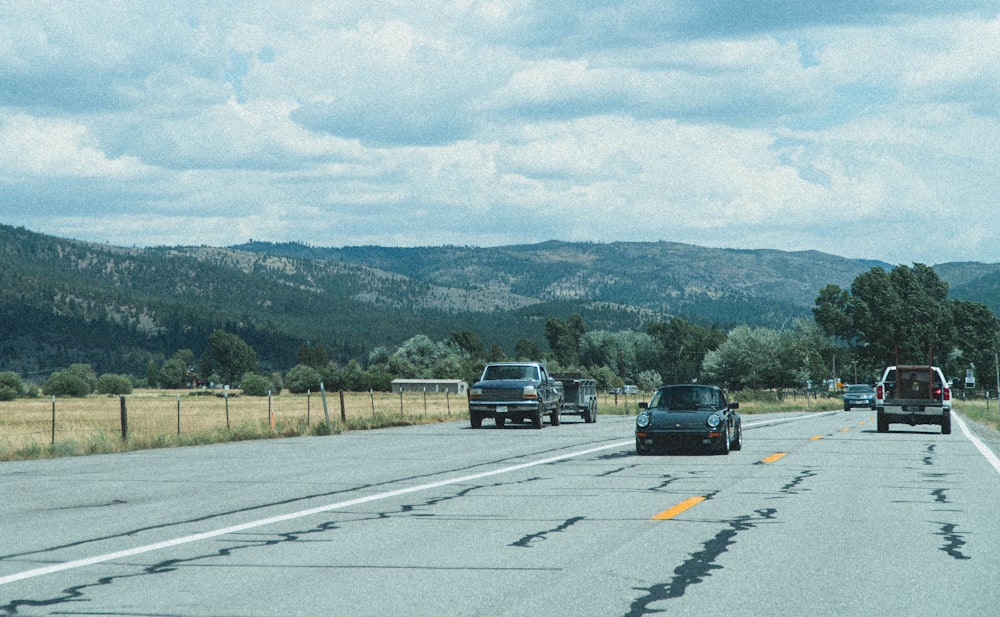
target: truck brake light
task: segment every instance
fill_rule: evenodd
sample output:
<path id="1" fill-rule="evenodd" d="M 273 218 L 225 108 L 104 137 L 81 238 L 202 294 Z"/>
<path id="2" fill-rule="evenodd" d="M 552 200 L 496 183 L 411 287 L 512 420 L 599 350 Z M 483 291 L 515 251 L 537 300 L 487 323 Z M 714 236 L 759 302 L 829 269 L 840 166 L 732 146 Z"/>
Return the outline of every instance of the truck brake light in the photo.
<path id="1" fill-rule="evenodd" d="M 884 385 L 882 384 L 878 384 L 876 390 L 876 398 L 879 399 L 883 399 L 884 397 Z"/>
<path id="2" fill-rule="evenodd" d="M 946 401 L 950 401 L 951 399 L 950 392 L 950 388 L 944 386 L 943 391 L 943 400 Z"/>

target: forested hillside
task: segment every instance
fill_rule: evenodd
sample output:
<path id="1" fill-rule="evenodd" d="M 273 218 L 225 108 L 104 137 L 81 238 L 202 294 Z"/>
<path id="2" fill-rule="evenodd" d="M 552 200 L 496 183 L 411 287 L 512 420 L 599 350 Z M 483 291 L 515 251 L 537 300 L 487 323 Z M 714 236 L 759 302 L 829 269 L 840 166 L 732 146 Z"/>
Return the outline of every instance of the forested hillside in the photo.
<path id="1" fill-rule="evenodd" d="M 394 347 L 419 333 L 440 341 L 456 331 L 471 331 L 488 346 L 497 345 L 510 353 L 518 340 L 529 339 L 545 350 L 544 325 L 549 318 L 579 314 L 590 329 L 638 330 L 676 314 L 696 323 L 726 327 L 739 324 L 779 327 L 798 317 L 809 316 L 818 291 L 828 283 L 848 287 L 856 275 L 880 264 L 812 252 L 710 249 L 675 243 L 549 243 L 492 248 L 458 247 L 393 248 L 383 247 L 318 248 L 295 244 L 252 243 L 232 248 L 198 247 L 125 248 L 61 239 L 0 224 L 0 370 L 14 370 L 30 378 L 43 377 L 74 362 L 87 362 L 100 372 L 143 373 L 150 360 L 161 361 L 181 348 L 201 352 L 210 333 L 218 327 L 238 335 L 257 351 L 263 368 L 286 370 L 294 364 L 296 352 L 304 342 L 322 343 L 335 361 L 364 360 L 376 346 Z M 942 267 L 942 277 L 961 281 L 961 296 L 994 307 L 1000 269 L 982 264 L 953 264 Z"/>

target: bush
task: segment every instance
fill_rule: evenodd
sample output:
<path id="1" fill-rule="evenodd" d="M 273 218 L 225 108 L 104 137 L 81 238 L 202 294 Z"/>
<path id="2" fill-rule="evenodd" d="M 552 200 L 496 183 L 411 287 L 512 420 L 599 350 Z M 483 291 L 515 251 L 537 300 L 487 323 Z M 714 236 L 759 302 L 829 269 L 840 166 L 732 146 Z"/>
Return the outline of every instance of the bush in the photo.
<path id="1" fill-rule="evenodd" d="M 322 378 L 318 370 L 310 366 L 299 364 L 289 370 L 285 378 L 285 384 L 290 392 L 295 393 L 303 393 L 309 391 L 318 392 Z"/>
<path id="2" fill-rule="evenodd" d="M 0 372 L 0 388 L 13 392 L 13 395 L 8 398 L 0 398 L 0 400 L 13 400 L 24 393 L 24 386 L 19 374 L 8 371 L 6 372 Z M 9 394 L 5 394 L 4 396 L 9 396 Z"/>
<path id="3" fill-rule="evenodd" d="M 77 397 L 84 397 L 91 393 L 91 388 L 87 380 L 69 370 L 53 373 L 47 381 L 42 386 L 45 395 Z"/>
<path id="4" fill-rule="evenodd" d="M 0 401 L 13 401 L 19 396 L 19 392 L 10 387 L 6 385 L 0 385 Z"/>
<path id="5" fill-rule="evenodd" d="M 273 393 L 274 389 L 270 379 L 260 375 L 247 373 L 241 381 L 240 387 L 244 394 L 251 396 L 267 396 L 269 392 Z"/>
<path id="6" fill-rule="evenodd" d="M 126 375 L 104 374 L 98 379 L 96 387 L 96 392 L 103 394 L 116 395 L 132 394 L 133 390 L 133 386 L 130 378 Z"/>

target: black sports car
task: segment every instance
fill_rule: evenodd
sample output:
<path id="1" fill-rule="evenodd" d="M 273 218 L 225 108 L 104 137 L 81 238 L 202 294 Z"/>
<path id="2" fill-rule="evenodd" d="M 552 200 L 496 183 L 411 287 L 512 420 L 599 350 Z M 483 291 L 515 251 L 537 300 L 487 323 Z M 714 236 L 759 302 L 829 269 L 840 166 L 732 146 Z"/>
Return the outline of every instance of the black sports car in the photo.
<path id="1" fill-rule="evenodd" d="M 722 389 L 716 386 L 693 384 L 663 386 L 657 390 L 648 404 L 640 403 L 641 410 L 636 419 L 636 449 L 639 454 L 648 454 L 656 447 L 681 446 L 685 445 L 706 448 L 723 454 L 742 449 L 742 432 L 741 419 L 737 411 L 739 403 L 728 403 Z"/>

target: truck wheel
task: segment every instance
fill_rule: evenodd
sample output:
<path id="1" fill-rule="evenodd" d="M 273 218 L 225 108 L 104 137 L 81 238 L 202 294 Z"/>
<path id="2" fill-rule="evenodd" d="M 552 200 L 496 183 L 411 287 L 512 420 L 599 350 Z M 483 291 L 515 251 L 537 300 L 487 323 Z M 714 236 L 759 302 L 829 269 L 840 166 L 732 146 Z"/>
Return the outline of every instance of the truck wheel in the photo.
<path id="1" fill-rule="evenodd" d="M 941 423 L 941 430 L 942 434 L 951 434 L 951 423 L 950 412 L 945 411 Z"/>
<path id="2" fill-rule="evenodd" d="M 470 412 L 470 418 L 471 428 L 477 429 L 481 428 L 482 422 L 482 416 L 478 412 Z"/>
<path id="3" fill-rule="evenodd" d="M 532 424 L 533 428 L 537 429 L 541 429 L 543 425 L 543 409 L 541 404 L 535 411 L 532 417 Z"/>
<path id="4" fill-rule="evenodd" d="M 550 415 L 550 422 L 551 426 L 559 426 L 561 421 L 560 413 L 562 402 L 559 402 L 555 408 L 552 411 Z"/>
<path id="5" fill-rule="evenodd" d="M 503 428 L 505 424 L 505 420 L 506 420 L 503 416 L 499 415 L 496 415 L 495 419 L 495 423 L 497 428 Z"/>
<path id="6" fill-rule="evenodd" d="M 884 409 L 878 408 L 876 413 L 877 417 L 877 432 L 882 433 L 888 432 L 888 421 L 884 413 Z"/>
<path id="7" fill-rule="evenodd" d="M 585 416 L 585 422 L 590 423 L 596 422 L 597 418 L 597 405 L 596 400 L 592 400 L 589 405 L 588 410 Z"/>

